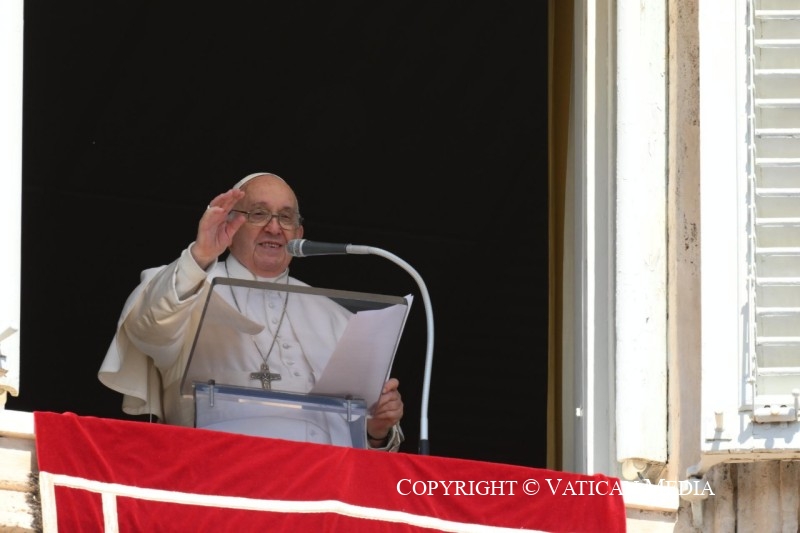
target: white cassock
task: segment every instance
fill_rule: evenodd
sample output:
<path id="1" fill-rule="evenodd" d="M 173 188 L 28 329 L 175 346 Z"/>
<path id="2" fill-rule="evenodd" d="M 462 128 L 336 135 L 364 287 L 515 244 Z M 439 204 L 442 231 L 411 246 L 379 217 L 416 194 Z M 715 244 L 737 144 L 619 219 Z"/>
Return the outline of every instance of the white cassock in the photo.
<path id="1" fill-rule="evenodd" d="M 210 281 L 217 276 L 254 280 L 257 278 L 231 256 L 224 262 L 215 263 L 207 272 L 197 266 L 187 248 L 179 259 L 169 265 L 143 271 L 140 284 L 127 299 L 118 323 L 118 328 L 97 376 L 103 384 L 123 394 L 123 411 L 131 415 L 153 414 L 168 424 L 195 426 L 194 398 L 181 394 L 180 386 L 210 287 Z M 352 313 L 329 299 L 317 296 L 310 298 L 291 293 L 258 290 L 219 285 L 212 296 L 223 307 L 230 310 L 227 333 L 221 344 L 228 348 L 213 371 L 216 383 L 249 387 L 261 387 L 260 382 L 250 380 L 250 373 L 258 371 L 265 356 L 271 371 L 281 375 L 281 380 L 273 383 L 274 390 L 308 393 L 321 374 Z M 352 446 L 349 425 L 340 415 L 333 413 L 315 413 L 303 410 L 287 415 L 286 408 L 267 417 L 261 407 L 249 413 L 246 407 L 238 406 L 235 414 L 219 416 L 215 422 L 205 427 L 238 433 Z M 308 285 L 288 276 L 288 271 L 277 278 L 258 280 L 304 286 Z"/>

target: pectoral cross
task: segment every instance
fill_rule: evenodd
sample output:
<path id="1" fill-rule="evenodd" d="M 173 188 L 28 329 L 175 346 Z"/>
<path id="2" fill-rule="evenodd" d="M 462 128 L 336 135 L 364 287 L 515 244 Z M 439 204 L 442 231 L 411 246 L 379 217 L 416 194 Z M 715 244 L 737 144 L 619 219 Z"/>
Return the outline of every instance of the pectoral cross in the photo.
<path id="1" fill-rule="evenodd" d="M 262 383 L 262 388 L 266 390 L 271 390 L 271 382 L 281 380 L 281 375 L 277 373 L 271 373 L 269 367 L 266 363 L 262 363 L 260 372 L 254 372 L 250 373 L 250 380 L 260 380 Z"/>

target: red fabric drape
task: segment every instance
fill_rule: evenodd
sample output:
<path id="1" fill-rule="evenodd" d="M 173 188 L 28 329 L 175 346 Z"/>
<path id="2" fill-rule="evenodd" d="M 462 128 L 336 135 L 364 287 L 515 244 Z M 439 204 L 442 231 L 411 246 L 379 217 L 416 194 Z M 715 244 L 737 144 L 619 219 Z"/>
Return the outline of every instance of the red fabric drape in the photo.
<path id="1" fill-rule="evenodd" d="M 552 532 L 625 531 L 625 510 L 618 479 L 599 475 L 583 475 L 494 463 L 401 453 L 390 453 L 229 434 L 215 431 L 36 411 L 34 418 L 44 521 L 56 519 L 59 532 L 106 531 L 105 524 L 112 523 L 122 532 L 191 531 L 351 531 L 385 532 L 460 531 L 524 530 Z"/>

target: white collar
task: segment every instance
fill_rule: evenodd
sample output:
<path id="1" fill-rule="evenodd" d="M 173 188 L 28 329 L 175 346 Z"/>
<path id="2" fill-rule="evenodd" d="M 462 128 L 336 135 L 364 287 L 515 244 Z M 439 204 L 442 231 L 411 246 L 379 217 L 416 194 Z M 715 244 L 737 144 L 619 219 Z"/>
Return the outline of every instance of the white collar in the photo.
<path id="1" fill-rule="evenodd" d="M 258 281 L 275 282 L 284 282 L 288 276 L 288 268 L 276 277 L 264 277 L 258 276 L 253 273 L 246 267 L 239 262 L 232 254 L 229 254 L 225 261 L 227 274 L 232 278 L 245 279 L 253 279 Z"/>

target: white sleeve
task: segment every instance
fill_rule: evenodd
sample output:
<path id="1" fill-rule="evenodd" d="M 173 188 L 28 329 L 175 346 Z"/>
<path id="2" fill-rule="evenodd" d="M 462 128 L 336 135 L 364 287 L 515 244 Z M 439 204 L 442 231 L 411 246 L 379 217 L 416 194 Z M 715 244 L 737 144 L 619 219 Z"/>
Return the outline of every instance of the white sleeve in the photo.
<path id="1" fill-rule="evenodd" d="M 105 386 L 124 394 L 123 409 L 128 414 L 152 413 L 163 419 L 163 413 L 160 398 L 160 376 L 154 365 L 162 369 L 171 366 L 180 356 L 183 349 L 188 328 L 192 327 L 192 312 L 204 288 L 208 273 L 202 270 L 190 255 L 191 244 L 176 261 L 168 265 L 143 271 L 138 285 L 129 296 L 120 315 L 117 331 L 111 343 L 98 373 L 98 378 Z"/>
<path id="2" fill-rule="evenodd" d="M 197 294 L 208 275 L 216 265 L 216 260 L 209 266 L 207 270 L 203 270 L 196 262 L 191 254 L 191 250 L 194 245 L 194 241 L 188 248 L 183 251 L 177 262 L 173 280 L 176 299 L 181 301 Z"/>
<path id="3" fill-rule="evenodd" d="M 205 293 L 207 273 L 197 265 L 187 247 L 176 261 L 152 274 L 143 277 L 142 284 L 137 289 L 121 322 L 121 327 L 131 342 L 139 351 L 152 357 L 157 367 L 162 369 L 173 365 L 181 353 L 192 323 L 190 317 Z"/>

